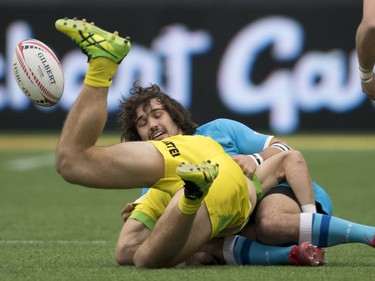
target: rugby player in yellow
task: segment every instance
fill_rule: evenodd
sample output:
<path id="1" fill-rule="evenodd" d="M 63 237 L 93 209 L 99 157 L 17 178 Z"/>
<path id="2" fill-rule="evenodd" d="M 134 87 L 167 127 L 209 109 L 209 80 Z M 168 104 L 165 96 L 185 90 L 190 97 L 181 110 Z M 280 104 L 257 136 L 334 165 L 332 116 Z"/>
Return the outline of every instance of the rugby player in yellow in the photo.
<path id="1" fill-rule="evenodd" d="M 233 234 L 239 231 L 247 221 L 251 212 L 251 206 L 256 204 L 256 194 L 259 189 L 259 182 L 255 177 L 253 183 L 245 177 L 240 167 L 224 151 L 221 146 L 210 138 L 199 136 L 184 136 L 172 131 L 180 128 L 171 128 L 171 137 L 162 140 L 120 143 L 105 147 L 100 147 L 95 145 L 105 125 L 107 114 L 107 101 L 108 89 L 119 64 L 130 50 L 130 40 L 119 37 L 117 33 L 111 34 L 87 22 L 74 19 L 61 19 L 56 22 L 56 28 L 73 39 L 89 57 L 89 66 L 81 92 L 66 119 L 56 151 L 56 167 L 64 179 L 72 183 L 95 188 L 134 188 L 148 186 L 170 193 L 173 197 L 167 208 L 156 224 L 150 236 L 138 249 L 134 255 L 134 264 L 140 267 L 167 267 L 176 265 L 185 260 L 197 251 L 212 237 Z M 273 186 L 278 182 L 277 173 L 270 175 L 266 169 L 278 168 L 283 155 L 269 160 L 257 172 L 264 189 Z M 299 170 L 307 172 L 306 168 L 300 165 Z M 138 126 L 142 126 L 141 118 Z M 211 160 L 212 164 L 208 162 L 204 160 Z M 304 173 L 295 173 L 299 176 Z M 308 181 L 309 176 L 305 173 Z"/>

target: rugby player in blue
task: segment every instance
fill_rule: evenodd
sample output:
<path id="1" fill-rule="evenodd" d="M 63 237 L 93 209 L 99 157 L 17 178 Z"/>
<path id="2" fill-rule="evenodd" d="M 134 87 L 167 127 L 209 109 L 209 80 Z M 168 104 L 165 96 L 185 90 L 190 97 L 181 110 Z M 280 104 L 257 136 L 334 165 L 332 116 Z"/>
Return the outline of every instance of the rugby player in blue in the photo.
<path id="1" fill-rule="evenodd" d="M 247 126 L 237 121 L 221 118 L 207 123 L 197 128 L 196 133 L 194 134 L 208 136 L 219 142 L 226 152 L 230 155 L 241 164 L 239 156 L 244 155 L 249 156 L 263 151 L 268 148 L 274 149 L 282 151 L 291 149 L 288 145 L 274 138 L 274 136 L 262 134 L 253 130 Z M 331 199 L 322 187 L 317 184 L 318 183 L 313 182 L 314 193 L 315 195 L 315 200 L 322 213 L 332 215 L 333 212 Z M 251 177 L 252 173 L 245 168 L 250 166 L 250 164 L 248 165 L 241 165 L 247 176 Z M 288 186 L 288 183 L 280 183 L 280 186 Z"/>

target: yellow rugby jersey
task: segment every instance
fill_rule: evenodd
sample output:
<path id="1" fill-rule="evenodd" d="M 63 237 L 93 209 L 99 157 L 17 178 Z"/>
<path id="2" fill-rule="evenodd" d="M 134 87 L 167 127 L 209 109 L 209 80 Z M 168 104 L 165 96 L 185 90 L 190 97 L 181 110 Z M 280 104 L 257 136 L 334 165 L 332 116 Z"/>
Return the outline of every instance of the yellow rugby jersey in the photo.
<path id="1" fill-rule="evenodd" d="M 209 213 L 213 230 L 211 237 L 233 234 L 240 230 L 246 223 L 250 213 L 251 205 L 248 195 L 248 187 L 243 172 L 236 162 L 228 155 L 218 143 L 209 137 L 194 135 L 196 136 L 176 135 L 160 141 L 150 141 L 159 151 L 163 155 L 165 164 L 164 171 L 164 177 L 154 184 L 151 188 L 166 192 L 172 197 L 178 190 L 184 186 L 184 181 L 176 174 L 176 169 L 181 162 L 199 164 L 203 161 L 209 160 L 214 164 L 219 163 L 219 175 L 215 180 L 204 200 Z M 157 220 L 164 210 L 166 202 L 163 202 L 159 208 L 155 207 L 158 205 L 156 200 L 153 210 L 147 210 L 148 208 L 141 203 L 135 209 L 146 214 L 153 220 Z M 144 199 L 153 201 L 152 194 L 157 194 L 152 192 Z"/>
<path id="2" fill-rule="evenodd" d="M 182 188 L 184 183 L 176 173 L 176 169 L 181 162 L 199 164 L 203 161 L 209 160 L 213 163 L 217 163 L 222 164 L 224 169 L 227 166 L 224 159 L 232 161 L 232 159 L 228 156 L 220 145 L 211 138 L 203 136 L 194 136 L 176 135 L 178 136 L 173 136 L 160 141 L 150 141 L 158 150 L 163 155 L 165 163 L 164 172 L 164 177 L 151 187 L 167 192 L 172 195 L 175 194 L 178 189 Z"/>

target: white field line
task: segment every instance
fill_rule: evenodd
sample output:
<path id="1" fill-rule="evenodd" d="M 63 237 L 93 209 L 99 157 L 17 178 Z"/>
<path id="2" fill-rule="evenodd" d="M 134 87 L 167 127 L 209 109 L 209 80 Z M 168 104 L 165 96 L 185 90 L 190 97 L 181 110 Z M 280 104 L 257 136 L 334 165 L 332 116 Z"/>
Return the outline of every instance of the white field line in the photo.
<path id="1" fill-rule="evenodd" d="M 9 170 L 16 171 L 26 171 L 36 169 L 43 167 L 48 167 L 53 166 L 55 162 L 53 153 L 49 154 L 41 155 L 14 159 L 10 161 L 6 164 L 6 166 Z"/>
<path id="2" fill-rule="evenodd" d="M 105 244 L 109 243 L 109 241 L 99 240 L 88 241 L 70 240 L 54 240 L 50 241 L 36 240 L 0 240 L 0 245 L 3 244 L 72 244 L 76 245 L 99 244 Z"/>

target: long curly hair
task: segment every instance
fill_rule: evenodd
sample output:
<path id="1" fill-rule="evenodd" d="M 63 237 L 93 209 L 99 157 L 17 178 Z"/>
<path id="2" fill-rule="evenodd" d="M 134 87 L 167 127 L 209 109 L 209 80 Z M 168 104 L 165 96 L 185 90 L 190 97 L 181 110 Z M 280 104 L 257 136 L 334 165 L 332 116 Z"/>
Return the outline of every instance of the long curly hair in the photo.
<path id="1" fill-rule="evenodd" d="M 190 135 L 194 134 L 198 125 L 192 121 L 191 113 L 178 102 L 170 97 L 162 91 L 158 85 L 152 84 L 147 87 L 142 87 L 135 82 L 133 86 L 130 90 L 130 97 L 127 98 L 123 96 L 120 102 L 120 111 L 117 118 L 122 130 L 121 141 L 140 141 L 141 139 L 137 131 L 136 123 L 137 115 L 136 110 L 139 106 L 143 106 L 143 110 L 147 110 L 150 105 L 151 100 L 155 99 L 162 105 L 164 110 L 168 112 L 175 124 L 182 130 L 184 135 Z"/>

